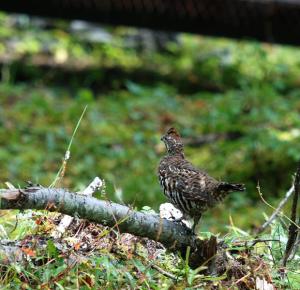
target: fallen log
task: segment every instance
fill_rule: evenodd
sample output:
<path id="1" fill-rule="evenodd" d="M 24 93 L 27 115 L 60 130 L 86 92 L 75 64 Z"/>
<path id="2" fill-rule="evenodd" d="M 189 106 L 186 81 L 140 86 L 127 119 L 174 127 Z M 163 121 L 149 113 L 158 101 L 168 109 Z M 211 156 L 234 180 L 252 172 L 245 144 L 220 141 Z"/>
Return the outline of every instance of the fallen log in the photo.
<path id="1" fill-rule="evenodd" d="M 80 195 L 61 188 L 46 188 L 39 186 L 30 186 L 23 189 L 0 189 L 0 199 L 1 197 L 0 209 L 18 209 L 22 210 L 26 209 L 45 210 L 58 212 L 72 216 L 74 216 L 111 227 L 117 227 L 122 232 L 130 233 L 139 236 L 146 237 L 161 243 L 170 250 L 175 251 L 179 251 L 185 256 L 189 251 L 189 263 L 191 267 L 197 267 L 203 265 L 212 266 L 214 258 L 217 252 L 217 245 L 216 236 L 206 240 L 201 240 L 188 228 L 184 225 L 160 218 L 159 215 L 143 213 L 126 206 L 104 200 L 100 200 L 93 197 Z"/>

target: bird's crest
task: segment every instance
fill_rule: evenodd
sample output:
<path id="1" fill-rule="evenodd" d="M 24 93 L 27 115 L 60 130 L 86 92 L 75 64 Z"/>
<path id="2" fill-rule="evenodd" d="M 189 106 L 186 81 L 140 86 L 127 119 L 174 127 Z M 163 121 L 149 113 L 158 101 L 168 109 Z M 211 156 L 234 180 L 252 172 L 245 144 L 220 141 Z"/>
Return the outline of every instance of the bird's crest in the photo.
<path id="1" fill-rule="evenodd" d="M 176 139 L 180 139 L 181 138 L 180 135 L 177 130 L 173 127 L 167 130 L 169 131 L 166 132 L 166 136 L 167 135 L 171 136 Z"/>
<path id="2" fill-rule="evenodd" d="M 183 157 L 184 157 L 183 148 L 183 143 L 179 134 L 176 129 L 172 127 L 167 131 L 165 135 L 163 135 L 161 139 L 165 144 L 167 150 L 170 156 L 171 155 L 180 155 Z"/>

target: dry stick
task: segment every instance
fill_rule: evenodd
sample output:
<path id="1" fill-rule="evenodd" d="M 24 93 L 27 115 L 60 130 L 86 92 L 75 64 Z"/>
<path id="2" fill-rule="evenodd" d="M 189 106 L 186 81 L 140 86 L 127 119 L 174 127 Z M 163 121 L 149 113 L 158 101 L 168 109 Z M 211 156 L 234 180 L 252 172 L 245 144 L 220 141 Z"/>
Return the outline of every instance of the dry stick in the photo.
<path id="1" fill-rule="evenodd" d="M 177 281 L 177 277 L 174 275 L 164 270 L 158 266 L 154 264 L 152 264 L 151 267 L 153 268 L 163 275 L 176 281 Z"/>
<path id="2" fill-rule="evenodd" d="M 290 197 L 294 191 L 294 185 L 292 185 L 292 186 L 287 192 L 285 196 L 281 201 L 278 206 L 267 221 L 257 230 L 256 234 L 259 234 L 266 230 L 266 229 L 276 218 L 280 213 L 282 209 L 287 202 Z"/>
<path id="3" fill-rule="evenodd" d="M 296 222 L 297 216 L 297 211 L 298 203 L 300 192 L 300 161 L 298 165 L 298 166 L 294 183 L 294 187 L 295 187 L 293 200 L 291 214 L 290 220 L 293 221 L 290 223 L 289 230 L 289 235 L 288 240 L 286 246 L 284 257 L 282 263 L 284 267 L 285 267 L 297 239 L 297 236 L 299 232 L 299 226 L 298 228 Z"/>
<path id="4" fill-rule="evenodd" d="M 241 282 L 245 279 L 251 275 L 250 271 L 249 273 L 244 276 L 233 283 L 236 284 L 236 285 Z M 255 267 L 254 272 L 256 272 L 260 269 L 263 264 L 264 263 L 260 263 L 260 264 L 256 269 Z"/>

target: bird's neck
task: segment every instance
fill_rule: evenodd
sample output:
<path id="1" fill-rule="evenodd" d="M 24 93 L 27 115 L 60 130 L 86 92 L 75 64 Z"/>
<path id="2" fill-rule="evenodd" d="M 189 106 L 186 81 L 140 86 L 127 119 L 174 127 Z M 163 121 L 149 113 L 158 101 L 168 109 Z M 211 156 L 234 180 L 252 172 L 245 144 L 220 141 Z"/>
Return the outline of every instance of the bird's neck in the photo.
<path id="1" fill-rule="evenodd" d="M 176 151 L 168 151 L 168 156 L 172 157 L 176 157 L 184 159 L 184 154 L 183 150 L 180 150 Z"/>

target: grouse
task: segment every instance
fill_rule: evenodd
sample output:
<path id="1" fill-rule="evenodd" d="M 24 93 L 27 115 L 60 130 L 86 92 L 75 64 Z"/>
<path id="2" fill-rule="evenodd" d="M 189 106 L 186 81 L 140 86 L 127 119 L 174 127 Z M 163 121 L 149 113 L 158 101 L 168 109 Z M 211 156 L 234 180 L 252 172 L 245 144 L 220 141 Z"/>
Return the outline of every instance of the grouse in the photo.
<path id="1" fill-rule="evenodd" d="M 170 128 L 161 139 L 165 144 L 168 154 L 161 159 L 158 169 L 159 180 L 164 193 L 171 203 L 183 213 L 182 219 L 192 218 L 194 219 L 193 232 L 201 217 L 202 213 L 208 209 L 213 207 L 224 199 L 229 192 L 240 191 L 244 191 L 246 187 L 242 184 L 237 184 L 218 181 L 203 171 L 194 167 L 190 162 L 185 159 L 183 143 L 179 134 L 174 128 Z"/>

